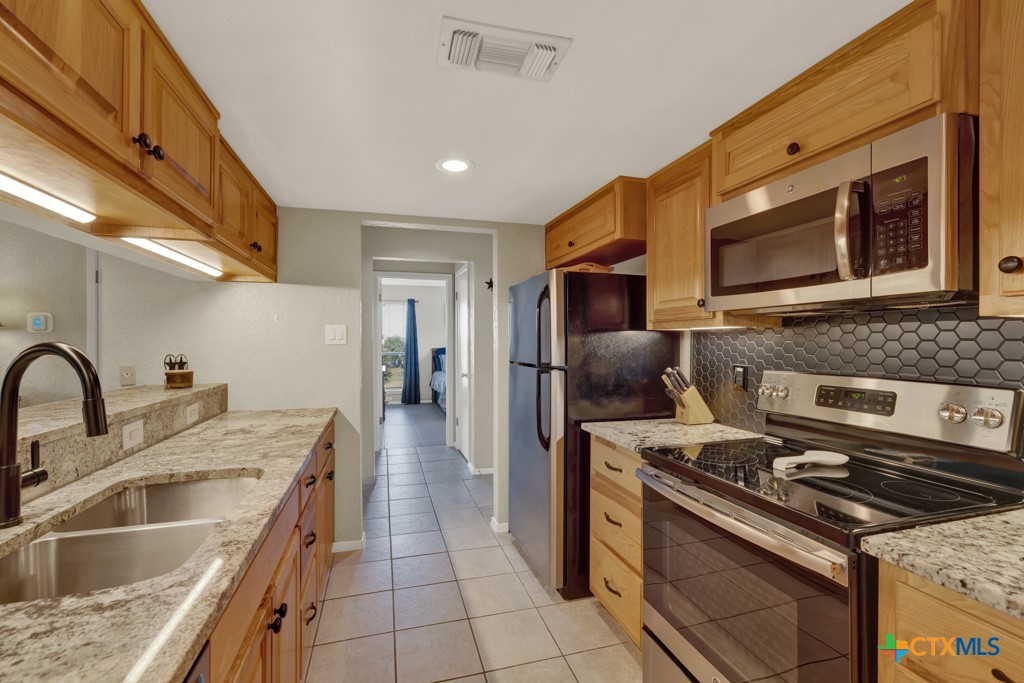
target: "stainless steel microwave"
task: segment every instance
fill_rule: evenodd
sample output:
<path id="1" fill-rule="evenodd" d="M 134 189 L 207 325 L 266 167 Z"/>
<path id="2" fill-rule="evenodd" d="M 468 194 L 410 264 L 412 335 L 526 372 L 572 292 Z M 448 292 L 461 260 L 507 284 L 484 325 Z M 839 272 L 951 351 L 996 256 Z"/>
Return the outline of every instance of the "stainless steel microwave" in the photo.
<path id="1" fill-rule="evenodd" d="M 976 285 L 976 218 L 977 174 L 976 119 L 965 115 L 943 114 L 707 209 L 705 216 L 705 297 L 707 310 L 784 314 L 791 313 L 934 305 L 972 298 Z"/>

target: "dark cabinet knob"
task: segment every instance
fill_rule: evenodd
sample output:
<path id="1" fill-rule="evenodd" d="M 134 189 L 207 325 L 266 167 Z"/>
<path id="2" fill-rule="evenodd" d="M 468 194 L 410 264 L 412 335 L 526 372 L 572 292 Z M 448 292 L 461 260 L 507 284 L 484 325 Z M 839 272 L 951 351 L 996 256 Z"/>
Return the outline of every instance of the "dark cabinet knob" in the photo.
<path id="1" fill-rule="evenodd" d="M 1024 260 L 1016 256 L 1009 256 L 1001 259 L 998 263 L 998 267 L 1001 272 L 1008 274 L 1019 271 L 1024 265 Z"/>
<path id="2" fill-rule="evenodd" d="M 333 442 L 327 442 L 325 449 L 329 451 L 332 450 L 333 450 L 334 447 Z"/>
<path id="3" fill-rule="evenodd" d="M 705 306 L 705 299 L 701 298 L 702 299 L 698 299 L 697 304 L 698 307 L 704 308 Z"/>
<path id="4" fill-rule="evenodd" d="M 306 540 L 304 544 L 306 548 L 311 547 L 316 542 L 317 536 L 315 532 L 311 532 L 306 536 Z"/>
<path id="5" fill-rule="evenodd" d="M 316 476 L 314 475 L 310 475 L 305 485 L 307 489 L 308 488 L 311 487 L 315 484 L 316 480 Z"/>
<path id="6" fill-rule="evenodd" d="M 283 625 L 283 621 L 281 617 L 276 617 L 268 626 L 268 630 L 272 630 L 275 634 L 279 634 L 281 630 Z"/>
<path id="7" fill-rule="evenodd" d="M 257 242 L 256 245 L 256 249 L 257 253 L 262 253 L 262 245 Z"/>
<path id="8" fill-rule="evenodd" d="M 329 481 L 333 481 L 335 476 L 335 472 L 332 470 L 327 473 L 326 477 Z"/>
<path id="9" fill-rule="evenodd" d="M 283 603 L 276 609 L 275 609 L 273 613 L 283 619 L 283 618 L 287 616 L 288 610 L 288 603 Z"/>
<path id="10" fill-rule="evenodd" d="M 570 248 L 572 248 L 575 246 L 574 241 L 569 241 L 567 246 Z"/>
<path id="11" fill-rule="evenodd" d="M 259 245 L 258 246 L 258 242 L 254 241 L 249 245 L 252 250 L 255 251 Z"/>
<path id="12" fill-rule="evenodd" d="M 150 137 L 144 131 L 138 135 L 132 138 L 132 142 L 139 145 L 143 149 L 149 151 L 152 147 L 152 141 Z"/>
<path id="13" fill-rule="evenodd" d="M 154 157 L 158 161 L 162 161 L 167 157 L 164 150 L 161 146 L 157 145 L 151 149 L 147 149 L 147 154 Z"/>
<path id="14" fill-rule="evenodd" d="M 791 156 L 795 155 L 801 151 L 800 145 L 796 142 L 792 142 L 787 146 L 786 151 L 787 155 Z"/>

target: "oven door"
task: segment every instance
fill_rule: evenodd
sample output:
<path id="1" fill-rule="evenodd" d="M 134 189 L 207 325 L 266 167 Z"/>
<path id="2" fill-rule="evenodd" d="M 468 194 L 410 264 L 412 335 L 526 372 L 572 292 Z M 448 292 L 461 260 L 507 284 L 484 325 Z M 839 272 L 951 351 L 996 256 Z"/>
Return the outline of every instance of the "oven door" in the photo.
<path id="1" fill-rule="evenodd" d="M 784 312 L 805 309 L 819 303 L 865 299 L 871 296 L 870 265 L 870 199 L 871 149 L 866 146 L 707 209 L 705 250 L 706 310 L 759 310 Z"/>
<path id="2" fill-rule="evenodd" d="M 688 674 L 701 683 L 740 683 L 746 681 L 822 682 L 839 683 L 855 680 L 854 605 L 849 587 L 853 555 L 800 535 L 777 522 L 762 517 L 695 484 L 686 483 L 647 467 L 636 472 L 644 484 L 643 566 L 644 592 L 643 619 L 644 625 L 686 669 Z"/>

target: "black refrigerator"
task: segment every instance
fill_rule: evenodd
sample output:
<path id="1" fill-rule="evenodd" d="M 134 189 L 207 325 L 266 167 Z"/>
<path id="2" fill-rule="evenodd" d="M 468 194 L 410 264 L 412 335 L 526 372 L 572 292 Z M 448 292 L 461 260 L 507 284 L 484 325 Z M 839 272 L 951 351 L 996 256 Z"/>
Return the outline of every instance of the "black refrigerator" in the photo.
<path id="1" fill-rule="evenodd" d="M 602 274 L 551 270 L 509 288 L 510 343 L 509 531 L 542 578 L 568 599 L 589 596 L 589 440 L 580 427 L 585 422 L 673 416 L 675 404 L 666 396 L 660 376 L 666 367 L 678 365 L 678 346 L 675 334 L 646 331 L 646 277 L 635 275 Z"/>

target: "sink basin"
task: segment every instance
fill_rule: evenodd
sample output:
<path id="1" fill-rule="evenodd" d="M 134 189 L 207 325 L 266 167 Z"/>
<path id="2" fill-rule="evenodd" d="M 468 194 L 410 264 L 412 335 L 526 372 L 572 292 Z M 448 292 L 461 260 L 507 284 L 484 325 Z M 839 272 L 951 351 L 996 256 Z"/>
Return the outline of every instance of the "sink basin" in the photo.
<path id="1" fill-rule="evenodd" d="M 213 530 L 218 520 L 201 520 L 146 526 L 62 534 L 50 533 L 0 559 L 0 604 L 55 597 L 123 585 L 166 574 L 185 563 Z"/>
<path id="2" fill-rule="evenodd" d="M 202 519 L 223 519 L 244 495 L 258 480 L 253 477 L 228 477 L 213 479 L 184 481 L 141 486 L 123 490 L 101 501 L 55 528 L 53 532 L 60 533 Z"/>
<path id="3" fill-rule="evenodd" d="M 120 491 L 78 514 L 43 536 L 0 559 L 0 604 L 56 597 L 128 584 L 163 575 L 179 567 L 189 559 L 213 530 L 257 481 L 254 477 L 229 477 L 146 485 Z"/>

